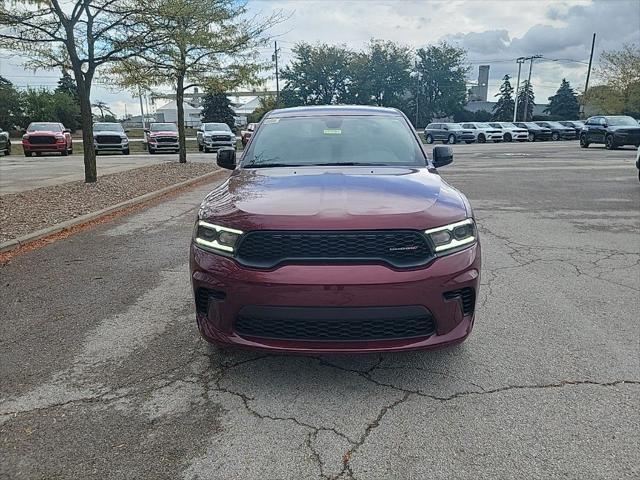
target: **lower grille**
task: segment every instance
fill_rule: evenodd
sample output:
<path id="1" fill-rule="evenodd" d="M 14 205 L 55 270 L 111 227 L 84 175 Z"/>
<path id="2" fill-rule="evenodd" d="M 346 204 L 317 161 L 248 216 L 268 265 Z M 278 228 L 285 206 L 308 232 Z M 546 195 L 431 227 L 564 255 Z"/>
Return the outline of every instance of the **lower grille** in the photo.
<path id="1" fill-rule="evenodd" d="M 157 137 L 156 140 L 160 143 L 177 143 L 178 141 L 179 140 L 175 137 Z"/>
<path id="2" fill-rule="evenodd" d="M 386 263 L 397 268 L 408 268 L 426 264 L 433 256 L 425 236 L 421 232 L 410 230 L 392 230 L 368 231 L 360 230 L 358 231 L 254 231 L 246 234 L 238 247 L 237 260 L 244 265 L 259 268 L 271 268 L 283 263 Z"/>
<path id="3" fill-rule="evenodd" d="M 213 141 L 230 141 L 229 138 L 229 136 L 212 136 L 211 139 Z"/>
<path id="4" fill-rule="evenodd" d="M 55 144 L 56 142 L 56 138 L 52 136 L 30 136 L 28 139 L 29 143 L 34 144 Z"/>
<path id="5" fill-rule="evenodd" d="M 202 288 L 197 288 L 195 295 L 196 311 L 199 313 L 208 313 L 209 300 L 223 300 L 226 298 L 226 294 L 223 292 Z"/>
<path id="6" fill-rule="evenodd" d="M 98 144 L 120 144 L 122 140 L 120 136 L 110 135 L 101 135 L 96 137 L 96 140 Z"/>
<path id="7" fill-rule="evenodd" d="M 405 339 L 432 336 L 436 330 L 435 322 L 429 311 L 419 306 L 393 307 L 347 307 L 343 308 L 315 307 L 256 307 L 243 307 L 234 325 L 235 332 L 241 336 L 267 339 L 313 341 L 367 341 Z"/>
<path id="8" fill-rule="evenodd" d="M 475 306 L 475 291 L 472 287 L 467 287 L 462 289 L 448 292 L 444 293 L 444 299 L 450 300 L 456 298 L 460 298 L 462 303 L 462 311 L 464 315 L 469 315 L 473 313 Z"/>

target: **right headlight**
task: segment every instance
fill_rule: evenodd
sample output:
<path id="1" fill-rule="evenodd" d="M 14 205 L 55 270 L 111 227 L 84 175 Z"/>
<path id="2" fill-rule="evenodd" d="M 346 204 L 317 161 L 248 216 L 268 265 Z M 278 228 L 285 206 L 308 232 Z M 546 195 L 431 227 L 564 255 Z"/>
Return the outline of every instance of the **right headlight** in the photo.
<path id="1" fill-rule="evenodd" d="M 426 230 L 425 234 L 429 237 L 435 248 L 436 253 L 444 254 L 468 246 L 477 241 L 477 234 L 475 222 L 471 217 L 467 219 L 451 224 Z"/>
<path id="2" fill-rule="evenodd" d="M 206 250 L 216 253 L 224 254 L 228 255 L 233 254 L 235 245 L 243 233 L 242 231 L 210 223 L 199 219 L 196 223 L 194 231 L 194 242 L 200 247 Z"/>

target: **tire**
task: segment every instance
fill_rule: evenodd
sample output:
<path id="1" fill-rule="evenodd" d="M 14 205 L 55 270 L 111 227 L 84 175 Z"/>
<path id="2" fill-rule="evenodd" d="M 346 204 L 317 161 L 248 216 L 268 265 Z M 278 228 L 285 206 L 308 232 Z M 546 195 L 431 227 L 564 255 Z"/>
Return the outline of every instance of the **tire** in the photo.
<path id="1" fill-rule="evenodd" d="M 201 153 L 204 149 L 202 144 L 198 144 L 198 149 Z"/>
<path id="2" fill-rule="evenodd" d="M 151 154 L 155 154 L 156 152 L 156 150 L 151 147 L 148 147 L 148 153 Z"/>
<path id="3" fill-rule="evenodd" d="M 484 134 L 479 134 L 477 139 L 478 143 L 486 143 L 486 138 Z"/>
<path id="4" fill-rule="evenodd" d="M 205 147 L 204 146 L 202 151 L 204 151 L 204 153 L 208 153 L 211 151 L 207 148 Z"/>
<path id="5" fill-rule="evenodd" d="M 605 141 L 605 148 L 609 150 L 614 150 L 618 148 L 617 144 L 615 142 L 613 135 L 610 134 L 606 136 Z"/>
<path id="6" fill-rule="evenodd" d="M 73 153 L 73 146 L 72 144 L 68 151 L 69 155 L 72 155 Z"/>
<path id="7" fill-rule="evenodd" d="M 67 156 L 69 155 L 69 151 L 66 147 L 61 153 L 61 156 Z"/>
<path id="8" fill-rule="evenodd" d="M 456 136 L 454 134 L 450 134 L 447 141 L 448 144 L 456 144 L 457 142 Z"/>
<path id="9" fill-rule="evenodd" d="M 11 144 L 9 141 L 6 145 L 6 149 L 5 154 L 7 156 L 11 155 Z"/>
<path id="10" fill-rule="evenodd" d="M 32 152 L 25 151 L 24 154 L 25 157 L 32 157 Z"/>
<path id="11" fill-rule="evenodd" d="M 425 140 L 427 144 L 433 144 L 434 142 L 433 136 L 431 134 L 427 134 L 425 137 Z"/>
<path id="12" fill-rule="evenodd" d="M 474 143 L 474 141 L 468 140 L 465 141 L 466 144 L 470 144 Z"/>
<path id="13" fill-rule="evenodd" d="M 124 149 L 122 151 L 123 156 L 124 155 L 129 155 L 130 153 L 130 149 L 128 148 Z"/>
<path id="14" fill-rule="evenodd" d="M 560 140 L 560 136 L 557 132 L 553 132 L 551 138 L 553 141 L 557 141 Z"/>
<path id="15" fill-rule="evenodd" d="M 504 141 L 507 142 L 512 142 L 512 138 L 511 134 L 507 133 L 505 133 L 503 137 Z"/>
<path id="16" fill-rule="evenodd" d="M 527 141 L 530 142 L 534 142 L 535 140 L 535 134 L 531 133 L 529 133 L 527 137 Z"/>
<path id="17" fill-rule="evenodd" d="M 587 138 L 586 134 L 581 134 L 579 139 L 580 147 L 583 148 L 588 148 L 590 144 L 587 140 Z"/>
<path id="18" fill-rule="evenodd" d="M 35 154 L 38 158 L 39 157 L 43 154 L 40 152 L 35 152 Z"/>

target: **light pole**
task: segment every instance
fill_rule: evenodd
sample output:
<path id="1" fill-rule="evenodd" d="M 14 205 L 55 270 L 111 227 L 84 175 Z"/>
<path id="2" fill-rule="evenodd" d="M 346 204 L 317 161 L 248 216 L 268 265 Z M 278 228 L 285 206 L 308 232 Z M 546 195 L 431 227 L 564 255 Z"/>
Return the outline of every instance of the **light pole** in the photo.
<path id="1" fill-rule="evenodd" d="M 527 84 L 527 91 L 525 95 L 525 102 L 523 114 L 524 114 L 524 120 L 526 123 L 527 119 L 528 109 L 529 96 L 529 92 L 531 89 L 531 80 L 533 60 L 539 58 L 541 58 L 541 55 L 535 55 L 528 58 L 530 61 L 530 66 Z"/>
<path id="2" fill-rule="evenodd" d="M 514 107 L 513 122 L 516 122 L 517 118 L 518 95 L 520 82 L 521 70 L 522 64 L 524 63 L 525 59 L 524 57 L 520 57 L 516 60 L 518 64 L 518 71 L 517 84 L 516 88 L 515 93 Z"/>

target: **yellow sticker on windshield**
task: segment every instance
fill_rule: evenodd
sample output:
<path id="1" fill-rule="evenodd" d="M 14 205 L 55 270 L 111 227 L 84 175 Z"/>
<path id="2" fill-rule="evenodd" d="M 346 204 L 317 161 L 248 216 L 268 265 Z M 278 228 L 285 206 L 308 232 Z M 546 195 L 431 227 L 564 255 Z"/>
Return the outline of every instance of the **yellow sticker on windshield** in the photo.
<path id="1" fill-rule="evenodd" d="M 341 135 L 341 129 L 325 129 L 324 132 L 325 135 Z"/>

